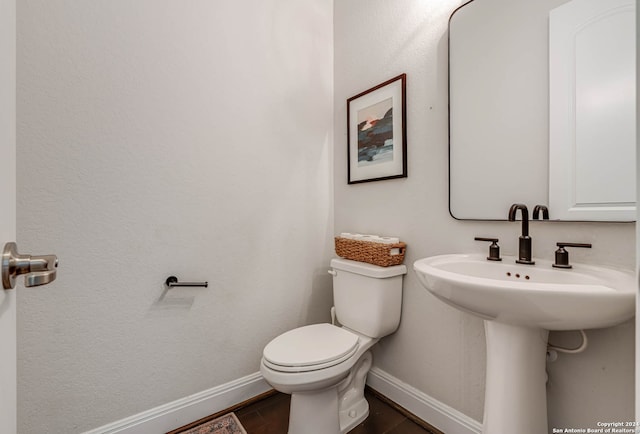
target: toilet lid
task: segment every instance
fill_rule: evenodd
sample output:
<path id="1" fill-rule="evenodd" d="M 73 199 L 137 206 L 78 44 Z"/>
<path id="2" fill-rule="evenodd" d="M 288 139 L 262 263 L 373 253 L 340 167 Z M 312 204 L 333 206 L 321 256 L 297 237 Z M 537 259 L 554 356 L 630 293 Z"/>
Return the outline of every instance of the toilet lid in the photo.
<path id="1" fill-rule="evenodd" d="M 336 364 L 350 357 L 356 350 L 358 346 L 358 336 L 342 328 L 329 324 L 314 324 L 289 331 L 273 339 L 265 348 L 263 352 L 264 359 L 272 365 L 293 368 L 298 371 L 323 368 Z"/>

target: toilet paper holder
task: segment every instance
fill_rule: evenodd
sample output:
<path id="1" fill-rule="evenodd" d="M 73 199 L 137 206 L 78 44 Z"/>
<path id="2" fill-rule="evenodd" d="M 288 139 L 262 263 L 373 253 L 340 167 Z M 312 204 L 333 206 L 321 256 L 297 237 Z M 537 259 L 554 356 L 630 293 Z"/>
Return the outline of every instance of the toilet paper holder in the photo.
<path id="1" fill-rule="evenodd" d="M 203 282 L 180 282 L 176 276 L 170 276 L 166 279 L 165 283 L 169 288 L 178 287 L 208 287 L 208 283 L 207 281 Z"/>

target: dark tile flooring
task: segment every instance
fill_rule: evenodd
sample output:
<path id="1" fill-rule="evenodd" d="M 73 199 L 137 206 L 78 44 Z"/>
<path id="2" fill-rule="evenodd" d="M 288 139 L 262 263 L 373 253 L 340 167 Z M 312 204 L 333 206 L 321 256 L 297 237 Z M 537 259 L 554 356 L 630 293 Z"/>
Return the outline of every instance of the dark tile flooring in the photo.
<path id="1" fill-rule="evenodd" d="M 365 394 L 370 406 L 370 414 L 366 420 L 348 433 L 351 434 L 443 434 L 422 421 L 405 411 L 401 411 L 397 406 L 367 387 Z M 245 428 L 248 434 L 287 434 L 290 395 L 279 393 L 273 395 L 242 408 L 235 410 L 236 415 Z"/>

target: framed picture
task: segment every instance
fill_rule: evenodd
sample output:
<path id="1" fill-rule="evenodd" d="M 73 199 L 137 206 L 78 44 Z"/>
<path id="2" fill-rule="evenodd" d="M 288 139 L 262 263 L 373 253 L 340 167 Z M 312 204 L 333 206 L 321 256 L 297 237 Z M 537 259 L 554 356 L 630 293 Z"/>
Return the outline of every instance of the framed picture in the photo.
<path id="1" fill-rule="evenodd" d="M 394 78 L 348 99 L 347 104 L 348 144 L 348 183 L 351 184 L 397 178 L 407 177 L 406 110 L 405 96 L 406 92 L 406 74 L 402 74 Z"/>

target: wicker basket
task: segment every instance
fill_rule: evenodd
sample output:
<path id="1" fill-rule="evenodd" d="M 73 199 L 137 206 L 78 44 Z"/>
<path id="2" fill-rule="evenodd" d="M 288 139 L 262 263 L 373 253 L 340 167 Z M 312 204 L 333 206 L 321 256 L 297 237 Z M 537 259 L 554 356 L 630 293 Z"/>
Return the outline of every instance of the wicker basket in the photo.
<path id="1" fill-rule="evenodd" d="M 385 267 L 402 264 L 404 260 L 406 249 L 406 244 L 402 242 L 392 244 L 388 244 L 357 240 L 339 237 L 335 237 L 335 249 L 338 256 L 348 259 L 372 264 Z M 391 249 L 399 249 L 399 254 L 391 255 Z"/>

